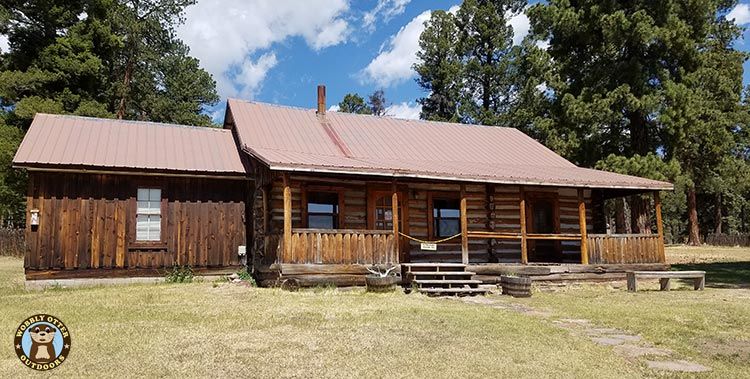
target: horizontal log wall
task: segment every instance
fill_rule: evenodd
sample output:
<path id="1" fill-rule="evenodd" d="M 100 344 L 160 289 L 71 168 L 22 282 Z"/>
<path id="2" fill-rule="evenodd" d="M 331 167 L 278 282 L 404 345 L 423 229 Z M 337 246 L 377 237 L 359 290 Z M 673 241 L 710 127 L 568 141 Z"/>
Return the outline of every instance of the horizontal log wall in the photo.
<path id="1" fill-rule="evenodd" d="M 296 175 L 291 175 L 292 213 L 292 224 L 293 228 L 307 227 L 302 219 L 302 193 L 307 188 L 316 188 L 342 189 L 344 196 L 344 205 L 342 210 L 344 214 L 343 224 L 339 228 L 358 229 L 367 229 L 367 189 L 365 181 L 353 180 L 328 180 L 312 176 Z M 281 232 L 283 228 L 283 184 L 280 176 L 277 176 L 272 184 L 271 193 L 271 227 L 273 232 Z"/>
<path id="2" fill-rule="evenodd" d="M 404 184 L 408 187 L 409 199 L 409 218 L 408 223 L 410 236 L 422 240 L 435 240 L 440 239 L 429 234 L 432 229 L 430 222 L 431 218 L 429 214 L 431 207 L 429 201 L 433 198 L 453 198 L 458 199 L 460 194 L 460 185 L 451 183 L 427 183 L 409 182 Z M 438 244 L 437 251 L 420 250 L 420 242 L 409 240 L 409 262 L 461 262 L 461 240 L 459 236 L 458 238 Z M 487 226 L 486 194 L 484 184 L 470 184 L 465 187 L 467 199 L 467 219 L 469 230 L 486 230 Z M 469 239 L 469 253 L 470 261 L 489 261 L 487 240 L 481 239 Z"/>
<path id="3" fill-rule="evenodd" d="M 664 263 L 664 259 L 660 254 L 660 241 L 658 235 L 654 234 L 623 235 L 589 234 L 587 239 L 589 252 L 589 264 L 623 264 L 646 263 Z"/>
<path id="4" fill-rule="evenodd" d="M 520 233 L 520 211 L 519 207 L 520 187 L 516 186 L 494 185 L 494 192 L 488 207 L 495 232 Z M 577 189 L 571 188 L 539 187 L 525 187 L 524 191 L 528 194 L 533 193 L 542 194 L 549 193 L 558 198 L 561 234 L 580 234 Z M 520 256 L 521 244 L 519 240 L 505 239 L 491 242 L 493 252 L 496 262 L 507 263 L 520 263 Z M 564 261 L 573 262 L 580 262 L 580 241 L 560 241 Z M 584 201 L 586 205 L 586 228 L 589 233 L 593 231 L 593 222 L 590 190 L 584 190 Z M 531 226 L 527 225 L 529 234 Z M 470 231 L 474 230 L 470 227 Z"/>
<path id="5" fill-rule="evenodd" d="M 43 278 L 43 271 L 68 270 L 70 276 L 108 276 L 106 269 L 151 269 L 166 268 L 176 264 L 198 268 L 239 266 L 238 245 L 245 245 L 245 201 L 248 182 L 239 180 L 56 173 L 30 173 L 30 191 L 27 199 L 28 209 L 39 209 L 39 226 L 31 227 L 27 216 L 26 238 L 28 246 L 25 261 L 27 276 Z M 135 219 L 137 191 L 139 187 L 162 189 L 162 241 L 146 244 L 135 241 Z M 60 279 L 60 273 L 49 274 Z"/>
<path id="6" fill-rule="evenodd" d="M 266 266 L 274 263 L 327 264 L 346 264 L 357 263 L 358 256 L 352 250 L 343 248 L 348 234 L 349 245 L 365 246 L 360 244 L 361 236 L 346 233 L 320 234 L 296 231 L 293 237 L 293 249 L 289 256 L 282 256 L 280 235 L 283 229 L 283 192 L 281 180 L 277 178 L 272 185 L 270 206 L 271 231 L 267 239 L 265 256 L 274 258 L 273 262 L 263 261 Z M 470 232 L 520 233 L 519 186 L 483 184 L 466 184 L 468 228 Z M 368 181 L 347 177 L 335 178 L 306 175 L 290 175 L 291 183 L 293 229 L 305 228 L 302 218 L 303 190 L 314 187 L 338 189 L 344 194 L 342 229 L 367 230 L 368 191 L 374 188 L 382 190 L 392 183 L 386 180 Z M 435 240 L 430 223 L 430 199 L 435 197 L 458 198 L 460 191 L 460 184 L 401 180 L 397 182 L 399 191 L 405 195 L 408 206 L 406 225 L 408 235 L 421 240 Z M 550 194 L 557 199 L 561 239 L 556 237 L 555 242 L 560 244 L 564 262 L 580 263 L 580 239 L 561 237 L 579 235 L 578 204 L 577 188 L 533 187 L 526 186 L 523 193 Z M 622 258 L 606 256 L 599 258 L 601 238 L 592 235 L 594 222 L 593 217 L 592 194 L 590 190 L 584 190 L 584 201 L 586 205 L 586 222 L 589 239 L 591 263 L 639 263 L 660 262 L 658 256 L 651 256 L 643 246 L 659 243 L 656 235 L 643 238 L 644 242 L 624 242 Z M 488 239 L 475 234 L 469 241 L 470 263 L 496 262 L 501 263 L 520 263 L 520 239 Z M 408 262 L 426 261 L 431 262 L 450 261 L 459 262 L 461 258 L 460 237 L 438 245 L 438 251 L 422 251 L 418 241 L 409 241 L 406 245 Z M 635 249 L 632 257 L 626 257 L 630 248 Z M 327 246 L 333 248 L 333 253 L 327 251 Z M 371 260 L 364 260 L 364 264 L 371 264 Z M 384 256 L 391 253 L 380 252 Z"/>

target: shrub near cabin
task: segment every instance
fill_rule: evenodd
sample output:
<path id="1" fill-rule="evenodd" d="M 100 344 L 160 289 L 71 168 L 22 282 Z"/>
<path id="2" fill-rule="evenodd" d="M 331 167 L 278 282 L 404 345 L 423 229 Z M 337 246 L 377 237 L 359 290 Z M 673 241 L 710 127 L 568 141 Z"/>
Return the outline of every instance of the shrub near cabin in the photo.
<path id="1" fill-rule="evenodd" d="M 35 370 L 44 371 L 50 370 L 58 366 L 67 359 L 70 350 L 71 342 L 69 330 L 61 320 L 54 316 L 43 314 L 36 314 L 23 321 L 17 329 L 14 338 L 14 349 L 22 363 L 26 366 Z"/>

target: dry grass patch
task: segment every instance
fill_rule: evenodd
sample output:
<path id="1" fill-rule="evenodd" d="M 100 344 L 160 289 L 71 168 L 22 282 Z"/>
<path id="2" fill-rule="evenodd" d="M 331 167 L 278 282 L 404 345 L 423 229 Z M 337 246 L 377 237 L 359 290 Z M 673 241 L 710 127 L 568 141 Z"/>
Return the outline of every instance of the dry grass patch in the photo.
<path id="1" fill-rule="evenodd" d="M 22 278 L 22 260 L 0 257 L 0 330 L 12 331 L 22 319 L 34 313 L 46 312 L 60 317 L 71 330 L 73 344 L 69 360 L 51 373 L 61 377 L 172 376 L 335 377 L 507 377 L 532 378 L 553 376 L 563 378 L 634 378 L 644 375 L 643 369 L 629 364 L 606 348 L 570 335 L 542 320 L 499 309 L 414 295 L 392 294 L 367 294 L 361 290 L 351 291 L 322 290 L 291 293 L 278 290 L 247 288 L 235 285 L 206 283 L 142 285 L 28 292 L 17 285 Z M 6 343 L 0 344 L 0 377 L 39 376 L 21 365 L 13 353 L 9 334 Z"/>
<path id="2" fill-rule="evenodd" d="M 745 287 L 750 283 L 750 276 L 745 272 L 748 262 L 742 262 L 750 257 L 750 249 L 703 247 L 670 247 L 667 251 L 668 260 L 678 269 L 702 269 L 707 271 L 707 287 L 705 291 L 693 291 L 691 285 L 675 283 L 675 289 L 669 292 L 658 291 L 658 282 L 644 282 L 643 291 L 628 293 L 624 287 L 615 288 L 609 285 L 575 285 L 552 292 L 538 292 L 530 299 L 504 299 L 537 308 L 551 311 L 555 317 L 587 319 L 600 326 L 615 328 L 638 334 L 660 347 L 672 349 L 685 358 L 713 368 L 712 372 L 699 375 L 708 378 L 731 378 L 750 377 L 750 293 Z M 655 373 L 649 375 L 663 375 L 667 377 L 682 377 L 677 373 Z"/>
<path id="3" fill-rule="evenodd" d="M 699 246 L 673 245 L 675 246 L 667 246 L 665 249 L 667 259 L 667 263 L 674 264 L 694 264 L 724 262 L 750 262 L 750 248 L 744 247 Z"/>

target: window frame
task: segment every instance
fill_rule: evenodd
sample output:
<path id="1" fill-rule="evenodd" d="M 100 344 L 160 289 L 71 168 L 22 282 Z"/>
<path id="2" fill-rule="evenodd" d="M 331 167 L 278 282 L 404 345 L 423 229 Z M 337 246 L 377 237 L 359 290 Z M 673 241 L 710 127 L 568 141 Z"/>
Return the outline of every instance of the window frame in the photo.
<path id="1" fill-rule="evenodd" d="M 128 212 L 130 221 L 128 244 L 128 249 L 132 250 L 143 249 L 157 249 L 161 250 L 166 249 L 167 245 L 167 200 L 166 189 L 163 184 L 150 181 L 145 182 L 138 182 L 132 188 L 131 193 L 133 194 L 130 200 L 132 211 Z M 160 222 L 160 236 L 159 240 L 137 240 L 137 233 L 138 199 L 138 189 L 159 189 L 161 192 L 161 198 L 159 202 Z"/>
<path id="2" fill-rule="evenodd" d="M 460 230 L 460 205 L 461 197 L 459 192 L 428 192 L 427 198 L 428 206 L 428 234 L 431 239 L 436 239 L 450 237 L 452 236 L 440 236 L 435 224 L 436 220 L 434 213 L 435 212 L 434 201 L 438 200 L 457 201 L 459 205 L 458 209 L 459 211 L 459 215 L 456 219 L 459 223 L 459 232 Z M 452 217 L 441 217 L 441 219 L 455 219 Z"/>
<path id="3" fill-rule="evenodd" d="M 326 230 L 337 230 L 346 228 L 344 213 L 344 189 L 339 187 L 321 186 L 303 186 L 301 193 L 302 197 L 301 202 L 301 223 L 304 228 L 309 228 L 309 218 L 310 212 L 308 211 L 309 203 L 309 193 L 329 193 L 336 194 L 338 202 L 338 211 L 335 220 L 337 225 L 332 229 L 323 229 Z M 319 213 L 315 212 L 313 213 L 317 214 Z"/>
<path id="4" fill-rule="evenodd" d="M 367 228 L 370 230 L 380 230 L 375 228 L 376 208 L 376 202 L 379 197 L 384 196 L 393 196 L 393 191 L 389 187 L 383 186 L 369 186 L 367 190 Z M 409 220 L 409 200 L 407 196 L 407 190 L 400 186 L 397 190 L 399 206 L 399 231 L 408 234 Z"/>

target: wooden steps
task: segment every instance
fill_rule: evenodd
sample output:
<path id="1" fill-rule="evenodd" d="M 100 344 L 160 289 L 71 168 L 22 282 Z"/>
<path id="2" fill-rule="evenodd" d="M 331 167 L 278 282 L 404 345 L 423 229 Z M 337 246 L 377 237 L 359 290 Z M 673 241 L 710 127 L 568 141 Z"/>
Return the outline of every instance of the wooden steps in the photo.
<path id="1" fill-rule="evenodd" d="M 480 288 L 481 281 L 472 278 L 477 274 L 470 271 L 466 271 L 466 265 L 459 263 L 425 263 L 408 263 L 402 264 L 402 276 L 416 288 L 419 292 L 431 295 L 452 295 L 456 296 L 461 295 L 468 295 L 485 294 L 491 290 L 484 288 Z"/>

